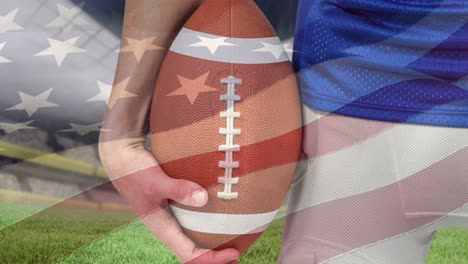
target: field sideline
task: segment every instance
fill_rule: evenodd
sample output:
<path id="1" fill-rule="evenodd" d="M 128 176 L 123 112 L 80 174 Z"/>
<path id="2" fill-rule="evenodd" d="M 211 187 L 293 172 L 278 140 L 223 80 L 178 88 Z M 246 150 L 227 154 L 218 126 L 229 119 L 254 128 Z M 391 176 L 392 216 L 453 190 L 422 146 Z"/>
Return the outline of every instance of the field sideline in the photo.
<path id="1" fill-rule="evenodd" d="M 82 264 L 101 263 L 105 264 L 126 263 L 178 263 L 177 260 L 165 246 L 152 236 L 149 232 L 138 220 L 77 251 L 70 255 L 66 256 L 57 262 L 36 262 L 45 257 L 36 255 L 33 249 L 29 252 L 2 252 L 3 256 L 9 259 L 21 259 L 21 263 L 41 263 Z M 468 230 L 462 229 L 449 228 L 438 231 L 432 244 L 427 264 L 468 264 Z M 278 219 L 272 224 L 259 241 L 240 259 L 240 263 L 257 264 L 272 264 L 276 263 L 279 251 L 282 233 L 283 219 Z M 0 230 L 40 210 L 44 207 L 36 206 L 21 206 L 3 203 L 0 207 Z M 35 236 L 26 239 L 34 240 Z M 86 229 L 93 229 L 87 225 Z M 64 243 L 64 248 L 68 244 Z M 64 234 L 64 238 L 68 236 Z"/>

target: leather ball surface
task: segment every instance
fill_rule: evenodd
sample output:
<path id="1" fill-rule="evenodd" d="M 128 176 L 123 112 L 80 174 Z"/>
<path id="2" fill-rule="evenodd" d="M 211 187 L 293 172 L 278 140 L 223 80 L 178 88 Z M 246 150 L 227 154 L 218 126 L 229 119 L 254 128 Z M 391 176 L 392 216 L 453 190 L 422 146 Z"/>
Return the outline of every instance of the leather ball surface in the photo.
<path id="1" fill-rule="evenodd" d="M 231 247 L 243 252 L 252 245 L 275 217 L 289 189 L 300 154 L 301 140 L 301 118 L 299 93 L 294 71 L 282 44 L 268 20 L 252 0 L 206 0 L 189 19 L 174 41 L 162 65 L 153 95 L 150 118 L 152 152 L 164 170 L 170 177 L 193 181 L 206 188 L 209 194 L 208 204 L 201 208 L 188 207 L 177 203 L 171 205 L 171 210 L 187 235 L 201 248 L 217 249 Z"/>

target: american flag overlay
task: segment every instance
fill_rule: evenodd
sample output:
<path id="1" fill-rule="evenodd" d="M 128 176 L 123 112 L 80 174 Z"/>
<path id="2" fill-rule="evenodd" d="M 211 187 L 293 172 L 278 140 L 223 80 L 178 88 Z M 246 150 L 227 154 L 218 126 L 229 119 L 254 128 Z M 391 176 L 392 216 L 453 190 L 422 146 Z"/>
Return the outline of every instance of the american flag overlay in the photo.
<path id="1" fill-rule="evenodd" d="M 468 6 L 462 1 L 406 1 L 324 0 L 302 0 L 299 8 L 294 48 L 277 40 L 260 42 L 256 39 L 226 38 L 184 29 L 177 44 L 170 48 L 176 56 L 192 59 L 220 61 L 237 51 L 237 63 L 241 64 L 256 59 L 286 62 L 292 57 L 300 86 L 302 99 L 302 126 L 291 128 L 284 122 L 253 142 L 243 143 L 242 149 L 260 147 L 264 142 L 287 139 L 290 134 L 302 133 L 302 155 L 287 200 L 286 221 L 278 263 L 285 264 L 358 264 L 424 264 L 435 232 L 444 227 L 468 227 Z M 133 100 L 142 95 L 128 88 L 136 78 L 130 75 L 114 81 L 119 57 L 123 54 L 136 65 L 145 63 L 145 56 L 151 52 L 160 52 L 170 49 L 159 44 L 159 36 L 127 37 L 121 41 L 125 0 L 2 0 L 0 7 L 0 237 L 0 263 L 57 263 L 78 250 L 152 212 L 123 198 L 118 187 L 139 179 L 153 177 L 154 168 L 138 168 L 112 181 L 108 178 L 100 161 L 97 149 L 100 133 L 113 133 L 102 126 L 107 112 L 118 111 L 123 102 Z M 171 80 L 175 87 L 165 87 L 167 100 L 176 100 L 188 112 L 196 111 L 207 94 L 218 90 L 206 82 L 214 77 L 202 73 L 192 78 L 180 76 Z M 207 128 L 220 113 L 213 110 L 196 120 L 170 119 L 171 113 L 161 113 L 168 126 L 152 136 L 162 142 L 178 133 L 198 138 L 196 128 Z M 173 142 L 178 149 L 166 146 L 167 160 L 159 160 L 163 165 L 175 167 L 191 163 L 204 164 L 212 151 L 209 146 L 183 149 L 182 142 Z M 253 104 L 275 98 L 278 105 L 287 101 L 283 96 L 282 83 L 292 76 L 283 76 L 281 81 L 272 84 L 265 78 L 265 93 L 249 94 L 248 103 Z M 24 206 L 40 205 L 41 209 L 2 222 L 3 203 Z M 288 165 L 289 159 L 263 159 L 260 174 L 267 178 L 271 171 Z M 204 213 L 203 221 L 190 222 L 190 226 L 211 228 L 213 217 Z M 243 226 L 243 232 L 266 228 L 265 223 L 252 221 Z M 151 211 L 163 211 L 168 204 L 149 205 Z M 255 219 L 252 215 L 239 213 L 236 219 Z M 117 124 L 125 124 L 134 116 L 123 116 Z M 111 140 L 126 138 L 118 133 Z M 197 86 L 199 92 L 184 87 Z M 183 54 L 190 46 L 194 51 Z M 271 157 L 281 156 L 267 153 Z"/>
<path id="2" fill-rule="evenodd" d="M 0 105 L 0 124 L 3 139 L 47 151 L 60 151 L 80 145 L 96 143 L 98 133 L 112 85 L 118 55 L 115 51 L 119 49 L 123 10 L 123 1 L 52 1 L 8 1 L 2 1 L 0 8 L 0 77 L 2 81 Z M 44 145 L 38 140 L 31 142 L 39 136 L 47 137 L 48 144 Z"/>

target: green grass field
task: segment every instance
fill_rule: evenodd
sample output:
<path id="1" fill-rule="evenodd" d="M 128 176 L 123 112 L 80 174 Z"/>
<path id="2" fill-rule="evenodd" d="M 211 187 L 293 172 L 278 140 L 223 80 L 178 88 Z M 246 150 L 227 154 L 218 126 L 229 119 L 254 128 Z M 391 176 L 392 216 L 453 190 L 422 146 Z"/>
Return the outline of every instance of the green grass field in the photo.
<path id="1" fill-rule="evenodd" d="M 139 222 L 134 222 L 90 243 L 89 232 L 104 232 L 108 227 L 105 221 L 93 226 L 94 221 L 102 220 L 105 214 L 99 219 L 91 217 L 86 217 L 87 211 L 74 211 L 76 215 L 67 214 L 67 220 L 41 219 L 41 221 L 33 222 L 32 225 L 37 225 L 45 232 L 35 233 L 24 229 L 29 229 L 20 225 L 17 229 L 6 228 L 16 222 L 42 209 L 36 206 L 20 206 L 8 204 L 0 204 L 0 257 L 6 261 L 0 263 L 43 263 L 82 264 L 100 263 L 104 264 L 127 263 L 178 263 L 177 259 Z M 468 264 L 468 230 L 462 229 L 449 228 L 438 231 L 432 243 L 427 264 Z M 276 263 L 281 242 L 283 219 L 274 222 L 255 245 L 240 258 L 240 263 L 265 264 Z M 74 228 L 66 227 L 74 232 L 66 234 L 50 234 L 59 225 L 70 225 Z M 29 242 L 26 250 L 16 251 L 20 244 Z M 8 234 L 14 234 L 14 238 L 8 238 Z M 9 241 L 7 245 L 2 245 L 2 241 Z M 114 220 L 125 222 L 123 218 Z M 51 241 L 64 241 L 59 244 Z M 56 253 L 61 250 L 64 254 Z"/>

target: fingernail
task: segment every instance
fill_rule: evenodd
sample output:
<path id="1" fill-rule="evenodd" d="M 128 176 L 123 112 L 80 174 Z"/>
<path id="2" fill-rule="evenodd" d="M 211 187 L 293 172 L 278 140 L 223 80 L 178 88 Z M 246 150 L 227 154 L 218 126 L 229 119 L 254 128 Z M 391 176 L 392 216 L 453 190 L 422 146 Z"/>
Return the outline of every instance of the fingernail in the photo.
<path id="1" fill-rule="evenodd" d="M 205 203 L 205 193 L 202 191 L 196 191 L 192 193 L 192 201 L 196 204 L 200 206 L 204 205 Z"/>

